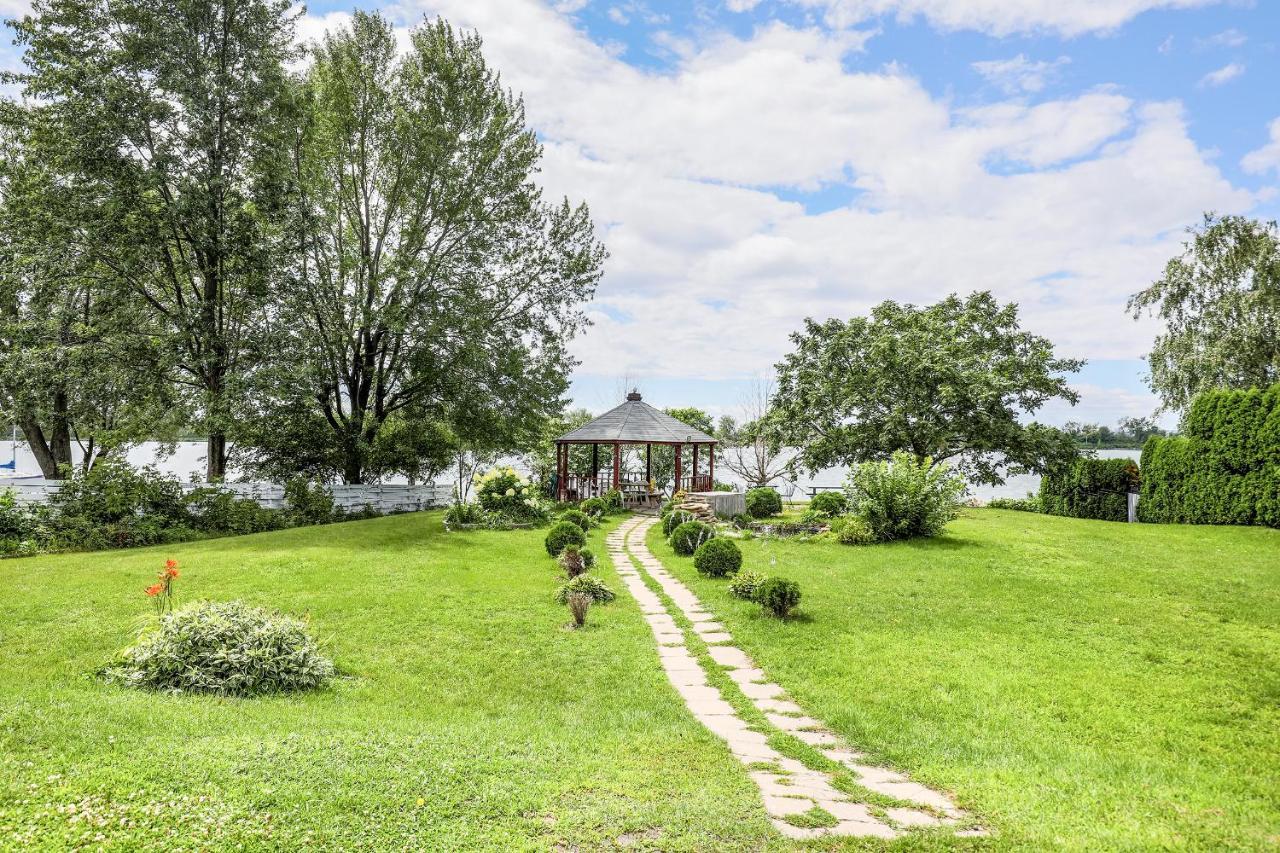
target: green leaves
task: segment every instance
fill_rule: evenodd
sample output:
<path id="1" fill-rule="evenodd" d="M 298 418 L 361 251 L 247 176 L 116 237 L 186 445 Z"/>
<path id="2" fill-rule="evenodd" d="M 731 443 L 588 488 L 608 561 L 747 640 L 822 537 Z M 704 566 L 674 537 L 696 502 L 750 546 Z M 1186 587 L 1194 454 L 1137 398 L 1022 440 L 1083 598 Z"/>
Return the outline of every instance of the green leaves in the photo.
<path id="1" fill-rule="evenodd" d="M 973 479 L 991 484 L 1004 482 L 999 463 L 1006 462 L 1013 473 L 1043 469 L 1057 450 L 1057 441 L 1045 427 L 1025 426 L 1021 419 L 1054 398 L 1077 401 L 1065 377 L 1082 366 L 1082 361 L 1055 358 L 1049 341 L 1019 329 L 1015 304 L 1001 306 L 988 291 L 962 298 L 952 295 L 936 305 L 920 308 L 888 301 L 876 306 L 869 317 L 817 322 L 807 319 L 804 330 L 791 336 L 796 348 L 778 366 L 778 384 L 770 420 L 781 441 L 800 448 L 800 461 L 811 470 L 887 457 L 897 451 L 906 451 L 918 459 L 949 460 Z"/>
<path id="2" fill-rule="evenodd" d="M 1210 212 L 1199 229 L 1190 229 L 1191 239 L 1181 255 L 1168 261 L 1162 277 L 1129 299 L 1128 307 L 1135 319 L 1150 311 L 1165 321 L 1166 331 L 1157 337 L 1149 356 L 1150 384 L 1166 410 L 1185 410 L 1198 392 L 1221 388 L 1265 388 L 1280 379 L 1280 233 L 1275 222 L 1265 223 L 1239 216 L 1218 217 Z"/>

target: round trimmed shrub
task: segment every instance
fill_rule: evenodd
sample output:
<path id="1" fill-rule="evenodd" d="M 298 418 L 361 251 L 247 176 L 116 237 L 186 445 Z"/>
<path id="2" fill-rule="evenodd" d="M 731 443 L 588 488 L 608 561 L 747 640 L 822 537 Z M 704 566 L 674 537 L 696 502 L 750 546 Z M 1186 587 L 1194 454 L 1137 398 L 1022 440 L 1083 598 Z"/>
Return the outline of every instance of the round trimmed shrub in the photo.
<path id="1" fill-rule="evenodd" d="M 749 490 L 745 494 L 745 502 L 748 514 L 755 518 L 764 518 L 780 514 L 782 510 L 782 502 L 781 497 L 775 489 L 768 487 L 762 487 Z"/>
<path id="2" fill-rule="evenodd" d="M 813 512 L 829 518 L 840 515 L 846 512 L 848 504 L 847 499 L 843 493 L 836 491 L 821 491 L 814 495 L 809 504 L 808 509 Z"/>
<path id="3" fill-rule="evenodd" d="M 671 544 L 674 550 L 679 556 L 692 556 L 700 546 L 714 537 L 715 533 L 714 528 L 695 519 L 682 523 L 673 529 L 671 536 Z"/>
<path id="4" fill-rule="evenodd" d="M 579 553 L 582 559 L 584 568 L 587 570 L 593 569 L 596 564 L 596 558 L 593 552 L 587 548 L 580 548 Z"/>
<path id="5" fill-rule="evenodd" d="M 763 573 L 752 571 L 739 571 L 731 580 L 728 587 L 729 594 L 748 601 L 755 601 L 757 597 L 759 588 L 766 578 Z"/>
<path id="6" fill-rule="evenodd" d="M 721 538 L 713 538 L 699 545 L 694 554 L 694 565 L 698 572 L 709 577 L 723 577 L 736 574 L 741 567 L 743 559 L 741 551 L 732 540 Z"/>
<path id="7" fill-rule="evenodd" d="M 545 546 L 548 554 L 554 557 L 559 556 L 566 547 L 572 545 L 580 548 L 585 545 L 586 539 L 583 529 L 572 521 L 559 521 L 549 530 L 545 539 Z"/>
<path id="8" fill-rule="evenodd" d="M 591 518 L 583 511 L 576 509 L 570 509 L 561 513 L 560 520 L 570 522 L 581 528 L 584 532 L 590 530 L 592 525 Z"/>
<path id="9" fill-rule="evenodd" d="M 583 500 L 579 506 L 580 511 L 590 517 L 599 518 L 608 514 L 609 510 L 608 505 L 602 498 L 594 497 Z"/>
<path id="10" fill-rule="evenodd" d="M 761 583 L 756 591 L 756 599 L 765 609 L 778 618 L 785 618 L 795 607 L 801 599 L 801 592 L 798 583 L 788 579 L 777 577 L 770 577 Z"/>
<path id="11" fill-rule="evenodd" d="M 223 602 L 195 602 L 161 617 L 158 629 L 145 633 L 134 645 L 124 650 L 117 661 L 105 670 L 107 679 L 126 686 L 173 692 L 205 693 L 229 696 L 247 696 L 319 688 L 335 676 L 334 664 L 323 654 L 301 620 L 239 601 Z"/>
<path id="12" fill-rule="evenodd" d="M 687 522 L 697 520 L 693 514 L 682 510 L 675 510 L 670 513 L 663 519 L 662 526 L 664 536 L 670 538 L 674 530 L 680 525 Z"/>

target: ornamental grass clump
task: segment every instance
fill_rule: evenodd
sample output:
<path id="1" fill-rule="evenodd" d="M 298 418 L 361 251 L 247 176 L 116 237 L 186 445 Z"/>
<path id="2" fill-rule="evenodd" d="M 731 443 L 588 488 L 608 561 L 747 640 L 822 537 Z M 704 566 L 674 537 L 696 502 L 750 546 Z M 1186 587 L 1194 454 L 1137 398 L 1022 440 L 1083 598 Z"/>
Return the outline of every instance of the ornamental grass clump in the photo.
<path id="1" fill-rule="evenodd" d="M 702 543 L 694 552 L 694 566 L 700 574 L 714 578 L 735 575 L 741 567 L 743 559 L 741 551 L 735 543 L 728 539 L 720 538 L 713 538 Z"/>
<path id="2" fill-rule="evenodd" d="M 588 574 L 579 574 L 560 587 L 556 595 L 557 602 L 568 607 L 572 616 L 574 628 L 584 627 L 587 613 L 590 605 L 607 603 L 615 599 L 615 593 L 596 577 Z"/>
<path id="3" fill-rule="evenodd" d="M 673 529 L 670 538 L 671 545 L 676 554 L 683 556 L 692 556 L 702 544 L 712 539 L 715 535 L 714 528 L 700 521 L 691 520 L 683 523 Z"/>
<path id="4" fill-rule="evenodd" d="M 569 546 L 582 547 L 586 545 L 586 537 L 582 528 L 570 521 L 559 521 L 548 532 L 545 539 L 545 548 L 550 556 L 557 557 Z"/>
<path id="5" fill-rule="evenodd" d="M 194 602 L 160 617 L 158 626 L 143 633 L 135 644 L 125 650 L 103 672 L 108 681 L 129 687 L 179 693 L 197 693 L 242 697 L 319 688 L 326 684 L 336 675 L 333 663 L 323 654 L 302 620 L 240 602 Z"/>

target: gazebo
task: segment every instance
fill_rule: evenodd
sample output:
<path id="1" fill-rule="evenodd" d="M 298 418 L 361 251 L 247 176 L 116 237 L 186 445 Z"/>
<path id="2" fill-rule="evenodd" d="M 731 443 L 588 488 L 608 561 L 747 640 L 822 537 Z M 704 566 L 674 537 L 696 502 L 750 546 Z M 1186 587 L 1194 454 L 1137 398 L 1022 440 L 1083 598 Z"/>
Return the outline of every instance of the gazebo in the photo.
<path id="1" fill-rule="evenodd" d="M 652 450 L 654 445 L 673 446 L 675 453 L 675 486 L 688 492 L 710 492 L 713 487 L 715 438 L 643 402 L 641 394 L 633 390 L 623 403 L 590 422 L 556 439 L 556 494 L 559 501 L 574 501 L 601 495 L 611 489 L 620 491 L 626 500 L 640 502 L 651 498 Z M 642 482 L 624 481 L 622 474 L 622 448 L 627 445 L 645 445 L 645 476 Z M 588 444 L 591 448 L 591 471 L 587 473 L 570 473 L 569 468 L 569 447 Z M 682 451 L 687 445 L 692 448 L 692 471 L 682 471 Z M 602 472 L 600 462 L 601 445 L 612 450 L 611 464 Z M 706 451 L 705 473 L 701 472 L 700 451 L 704 447 Z"/>

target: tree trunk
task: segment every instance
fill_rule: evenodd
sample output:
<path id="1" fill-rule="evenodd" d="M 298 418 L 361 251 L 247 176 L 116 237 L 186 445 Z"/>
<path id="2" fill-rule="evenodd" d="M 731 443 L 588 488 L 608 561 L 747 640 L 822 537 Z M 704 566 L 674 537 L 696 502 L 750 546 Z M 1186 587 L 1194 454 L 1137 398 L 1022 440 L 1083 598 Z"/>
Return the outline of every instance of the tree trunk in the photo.
<path id="1" fill-rule="evenodd" d="M 211 483 L 224 481 L 226 474 L 227 453 L 226 448 L 226 433 L 219 430 L 210 432 L 207 438 L 207 448 L 206 481 Z"/>
<path id="2" fill-rule="evenodd" d="M 52 402 L 52 419 L 51 430 L 48 436 L 34 415 L 27 413 L 19 415 L 17 421 L 45 479 L 66 479 L 72 461 L 71 450 L 71 432 L 67 410 L 68 406 L 66 390 L 59 389 L 54 391 Z"/>

